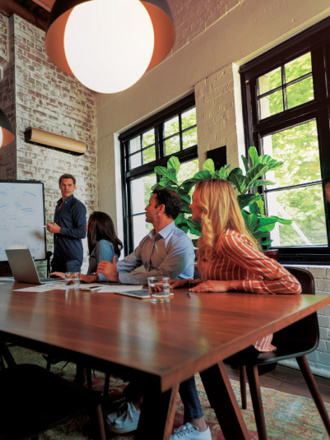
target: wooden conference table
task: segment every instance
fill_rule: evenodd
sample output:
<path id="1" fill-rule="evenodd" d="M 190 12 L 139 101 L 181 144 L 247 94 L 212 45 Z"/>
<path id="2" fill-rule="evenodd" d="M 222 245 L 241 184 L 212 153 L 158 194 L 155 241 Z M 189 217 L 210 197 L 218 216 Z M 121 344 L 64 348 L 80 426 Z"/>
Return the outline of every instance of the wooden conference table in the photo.
<path id="1" fill-rule="evenodd" d="M 172 430 L 177 393 L 180 382 L 199 372 L 211 404 L 216 413 L 225 438 L 237 440 L 250 438 L 245 425 L 222 360 L 253 343 L 261 337 L 278 330 L 306 316 L 330 303 L 330 297 L 309 295 L 293 296 L 276 296 L 233 293 L 223 294 L 193 294 L 189 297 L 186 289 L 178 289 L 170 302 L 154 304 L 149 301 L 108 293 L 56 290 L 45 292 L 28 292 L 13 291 L 12 288 L 24 288 L 24 284 L 5 282 L 0 285 L 0 339 L 12 341 L 42 351 L 50 350 L 54 354 L 104 370 L 128 380 L 137 379 L 144 387 L 144 401 L 137 433 L 136 440 L 149 439 L 152 432 L 154 440 L 168 439 Z"/>

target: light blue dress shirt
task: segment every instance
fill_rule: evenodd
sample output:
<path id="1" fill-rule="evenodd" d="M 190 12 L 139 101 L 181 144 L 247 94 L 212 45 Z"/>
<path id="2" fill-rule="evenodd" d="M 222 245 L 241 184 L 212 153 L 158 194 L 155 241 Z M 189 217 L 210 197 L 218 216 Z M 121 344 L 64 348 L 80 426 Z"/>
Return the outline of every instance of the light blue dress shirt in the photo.
<path id="1" fill-rule="evenodd" d="M 193 245 L 189 237 L 181 230 L 176 227 L 174 222 L 172 222 L 156 234 L 152 231 L 145 237 L 141 241 L 138 247 L 124 259 L 117 263 L 117 270 L 119 273 L 119 282 L 123 284 L 147 284 L 148 277 L 153 276 L 167 276 L 173 279 L 192 279 L 194 276 L 194 260 L 195 258 Z M 130 273 L 139 266 L 143 265 L 146 271 L 139 273 Z"/>

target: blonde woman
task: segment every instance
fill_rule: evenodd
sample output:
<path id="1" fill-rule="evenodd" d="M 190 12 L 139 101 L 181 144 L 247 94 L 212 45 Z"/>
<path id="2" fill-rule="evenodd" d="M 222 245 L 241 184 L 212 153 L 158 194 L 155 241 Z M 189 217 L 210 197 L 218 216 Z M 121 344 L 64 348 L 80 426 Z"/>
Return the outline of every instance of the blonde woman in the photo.
<path id="1" fill-rule="evenodd" d="M 232 186 L 228 181 L 217 179 L 209 179 L 196 184 L 190 207 L 192 211 L 192 219 L 202 221 L 202 233 L 198 242 L 197 263 L 201 279 L 197 280 L 191 280 L 187 283 L 196 285 L 189 290 L 195 292 L 222 292 L 235 291 L 266 294 L 299 294 L 301 290 L 300 284 L 283 266 L 260 251 L 258 243 L 247 229 Z M 186 284 L 182 281 L 174 281 L 171 287 L 180 287 Z"/>
<path id="2" fill-rule="evenodd" d="M 211 179 L 197 183 L 195 189 L 190 207 L 192 211 L 192 219 L 202 221 L 202 233 L 198 242 L 197 263 L 201 279 L 197 280 L 173 280 L 171 287 L 191 286 L 190 291 L 199 293 L 208 292 L 226 292 L 235 291 L 262 294 L 298 294 L 302 291 L 299 282 L 284 268 L 274 260 L 267 257 L 260 251 L 257 242 L 247 229 L 232 186 L 228 181 L 217 179 Z M 201 438 L 207 438 L 209 431 L 205 427 L 205 421 L 200 412 L 197 420 L 192 417 L 187 423 L 176 430 L 171 436 L 171 440 L 181 439 L 190 440 Z M 261 352 L 273 351 L 277 348 L 272 345 L 272 335 L 268 335 L 243 351 L 255 357 Z M 198 408 L 198 397 L 195 388 L 194 377 L 182 384 L 190 392 L 182 397 L 185 410 L 193 405 Z"/>

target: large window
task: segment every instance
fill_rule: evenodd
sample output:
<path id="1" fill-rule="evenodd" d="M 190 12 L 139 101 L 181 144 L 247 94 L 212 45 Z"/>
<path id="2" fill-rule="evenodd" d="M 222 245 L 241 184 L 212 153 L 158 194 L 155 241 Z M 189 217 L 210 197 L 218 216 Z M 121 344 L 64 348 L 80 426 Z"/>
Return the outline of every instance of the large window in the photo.
<path id="1" fill-rule="evenodd" d="M 120 135 L 122 165 L 124 210 L 125 254 L 131 252 L 139 243 L 142 238 L 152 229 L 152 225 L 145 222 L 145 213 L 144 208 L 148 204 L 151 193 L 151 188 L 157 181 L 157 177 L 154 171 L 155 166 L 161 165 L 165 167 L 169 158 L 173 155 L 177 156 L 182 164 L 179 172 L 191 176 L 198 171 L 197 148 L 197 137 L 196 114 L 194 95 L 190 95 L 178 103 Z M 186 176 L 182 175 L 177 177 L 183 180 Z"/>
<path id="2" fill-rule="evenodd" d="M 330 94 L 330 19 L 325 20 L 243 66 L 240 70 L 242 82 L 243 101 L 246 141 L 247 147 L 255 145 L 261 154 L 270 154 L 273 158 L 283 161 L 283 166 L 265 177 L 277 184 L 262 187 L 268 214 L 293 220 L 290 226 L 279 225 L 269 234 L 272 240 L 272 247 L 280 249 L 280 261 L 288 263 L 321 263 L 330 264 L 330 199 L 326 197 L 326 189 L 330 179 Z"/>

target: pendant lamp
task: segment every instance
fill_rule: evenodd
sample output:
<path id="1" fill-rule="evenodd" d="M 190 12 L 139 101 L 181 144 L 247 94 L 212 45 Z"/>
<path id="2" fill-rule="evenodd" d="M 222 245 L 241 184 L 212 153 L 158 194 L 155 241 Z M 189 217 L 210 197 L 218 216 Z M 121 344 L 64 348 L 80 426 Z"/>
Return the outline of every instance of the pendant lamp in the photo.
<path id="1" fill-rule="evenodd" d="M 126 89 L 138 81 L 146 71 L 159 63 L 169 52 L 174 44 L 175 36 L 175 30 L 172 15 L 166 0 L 92 0 L 88 1 L 66 0 L 56 0 L 52 9 L 46 33 L 46 50 L 53 63 L 67 73 L 75 77 L 83 84 L 92 90 L 102 93 L 115 93 Z"/>
<path id="2" fill-rule="evenodd" d="M 14 131 L 12 126 L 8 118 L 4 112 L 0 109 L 0 148 L 9 144 L 15 139 Z"/>

